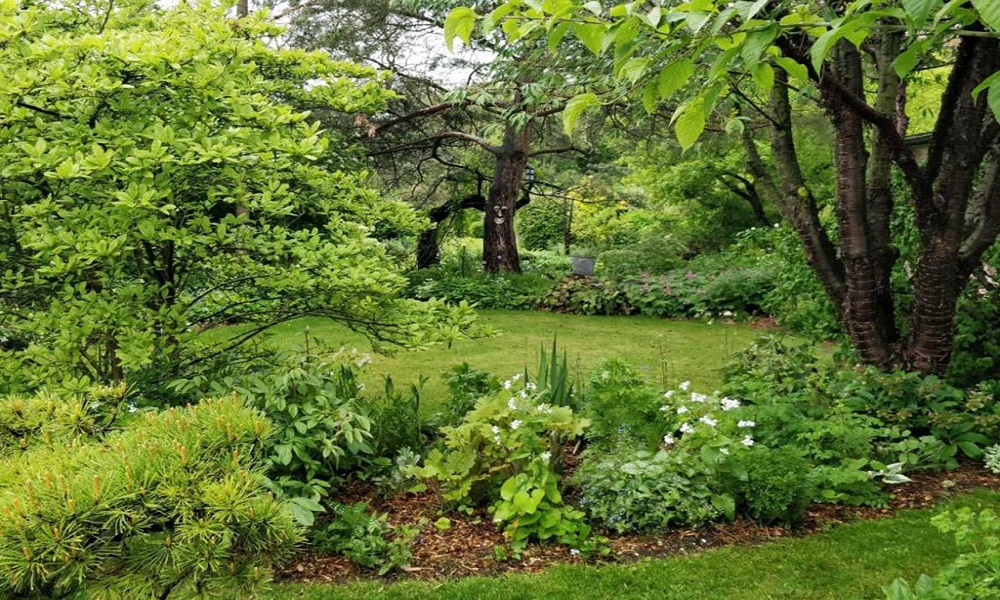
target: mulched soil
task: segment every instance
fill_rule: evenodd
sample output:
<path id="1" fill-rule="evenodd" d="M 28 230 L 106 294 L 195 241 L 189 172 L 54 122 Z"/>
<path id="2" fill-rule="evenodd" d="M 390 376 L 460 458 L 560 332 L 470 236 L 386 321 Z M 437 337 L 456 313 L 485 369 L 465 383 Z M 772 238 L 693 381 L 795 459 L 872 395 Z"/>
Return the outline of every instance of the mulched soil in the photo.
<path id="1" fill-rule="evenodd" d="M 645 558 L 688 554 L 726 545 L 754 545 L 779 538 L 809 535 L 838 524 L 889 517 L 899 510 L 929 507 L 952 495 L 983 487 L 1000 492 L 1000 478 L 978 464 L 966 463 L 956 470 L 943 473 L 919 472 L 911 474 L 913 482 L 892 487 L 893 496 L 885 509 L 816 504 L 811 507 L 802 526 L 793 530 L 780 527 L 761 527 L 741 518 L 729 523 L 718 523 L 699 529 L 674 531 L 652 535 L 608 535 L 612 552 L 609 557 L 590 559 L 592 563 L 629 562 Z M 372 511 L 386 514 L 393 524 L 415 524 L 425 519 L 422 531 L 414 543 L 412 566 L 386 579 L 434 579 L 492 575 L 508 572 L 536 572 L 557 563 L 584 562 L 581 558 L 571 557 L 565 547 L 554 545 L 534 545 L 524 552 L 520 560 L 497 560 L 494 548 L 506 546 L 503 535 L 493 527 L 485 511 L 470 515 L 448 514 L 451 526 L 442 532 L 433 523 L 442 516 L 440 501 L 433 492 L 386 499 L 377 498 L 371 485 L 359 482 L 340 492 L 339 499 L 346 503 L 368 500 Z M 279 577 L 285 581 L 336 583 L 373 577 L 342 557 L 317 555 L 303 550 Z"/>

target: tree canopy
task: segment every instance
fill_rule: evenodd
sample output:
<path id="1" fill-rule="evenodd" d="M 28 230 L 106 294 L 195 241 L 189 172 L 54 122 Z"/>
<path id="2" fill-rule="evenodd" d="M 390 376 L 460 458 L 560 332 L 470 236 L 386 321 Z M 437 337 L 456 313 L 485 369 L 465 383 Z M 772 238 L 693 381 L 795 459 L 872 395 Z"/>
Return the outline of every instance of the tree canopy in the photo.
<path id="1" fill-rule="evenodd" d="M 3 304 L 3 357 L 19 368 L 5 369 L 8 388 L 56 380 L 110 381 L 178 378 L 274 324 L 305 315 L 331 317 L 380 340 L 409 344 L 427 343 L 455 333 L 469 323 L 467 312 L 398 298 L 405 280 L 379 240 L 418 230 L 421 222 L 404 203 L 383 200 L 372 190 L 351 146 L 326 134 L 310 116 L 311 108 L 357 115 L 380 110 L 393 95 L 373 69 L 333 60 L 323 53 L 274 48 L 279 30 L 264 12 L 235 21 L 208 2 L 162 9 L 150 2 L 70 3 L 61 6 L 9 0 L 0 4 L 0 233 L 0 300 Z M 209 345 L 197 332 L 208 325 L 235 320 L 254 323 L 243 336 L 220 345 Z"/>

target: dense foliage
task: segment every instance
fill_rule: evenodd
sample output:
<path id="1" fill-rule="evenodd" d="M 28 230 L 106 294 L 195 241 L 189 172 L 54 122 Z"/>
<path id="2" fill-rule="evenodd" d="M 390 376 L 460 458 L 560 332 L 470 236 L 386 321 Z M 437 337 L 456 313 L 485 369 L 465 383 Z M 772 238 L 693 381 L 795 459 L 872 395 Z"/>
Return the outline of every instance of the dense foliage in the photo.
<path id="1" fill-rule="evenodd" d="M 380 109 L 391 95 L 373 70 L 300 50 L 276 49 L 268 40 L 281 32 L 263 15 L 244 18 L 236 27 L 220 7 L 181 4 L 165 10 L 144 2 L 115 3 L 97 13 L 84 6 L 5 2 L 0 8 L 0 165 L 0 296 L 4 344 L 0 348 L 4 368 L 0 388 L 16 389 L 60 382 L 79 389 L 85 381 L 114 382 L 127 379 L 155 398 L 165 382 L 188 374 L 269 325 L 302 315 L 326 315 L 382 339 L 420 344 L 439 338 L 454 311 L 397 298 L 406 283 L 377 239 L 415 231 L 417 222 L 405 205 L 380 198 L 365 185 L 366 175 L 343 142 L 321 131 L 304 108 L 363 114 Z M 245 335 L 210 348 L 197 334 L 203 327 L 236 319 L 258 324 Z"/>
<path id="2" fill-rule="evenodd" d="M 7 398 L 0 402 L 0 411 L 18 442 L 4 445 L 5 460 L 0 475 L 0 554 L 3 558 L 0 592 L 4 597 L 37 598 L 87 597 L 242 598 L 252 595 L 289 556 L 302 536 L 286 506 L 268 493 L 263 470 L 263 449 L 273 431 L 265 418 L 232 399 L 202 401 L 197 407 L 131 416 L 123 428 L 99 436 L 92 426 L 102 421 L 106 392 L 87 398 Z M 39 425 L 39 415 L 48 417 Z"/>

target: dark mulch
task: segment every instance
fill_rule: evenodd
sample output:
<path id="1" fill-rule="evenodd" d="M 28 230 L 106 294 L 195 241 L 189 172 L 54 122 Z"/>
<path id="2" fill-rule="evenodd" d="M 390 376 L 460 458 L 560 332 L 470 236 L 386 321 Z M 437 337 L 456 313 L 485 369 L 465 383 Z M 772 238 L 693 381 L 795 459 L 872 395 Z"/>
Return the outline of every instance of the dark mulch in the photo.
<path id="1" fill-rule="evenodd" d="M 591 562 L 629 562 L 644 558 L 688 554 L 724 545 L 753 545 L 779 538 L 809 535 L 838 524 L 889 517 L 898 510 L 929 507 L 954 494 L 984 488 L 1000 492 L 1000 478 L 978 464 L 966 463 L 956 470 L 942 473 L 922 472 L 911 474 L 913 482 L 891 488 L 894 494 L 887 508 L 854 507 L 820 504 L 811 507 L 802 526 L 794 530 L 781 527 L 763 527 L 741 518 L 729 523 L 717 523 L 700 529 L 672 531 L 653 535 L 609 535 L 612 555 Z M 422 531 L 414 543 L 412 567 L 389 577 L 430 579 L 497 574 L 507 572 L 535 572 L 559 562 L 581 562 L 580 558 L 571 556 L 565 547 L 554 545 L 534 545 L 524 552 L 519 560 L 498 560 L 494 548 L 505 547 L 504 536 L 493 527 L 485 510 L 472 515 L 448 514 L 450 527 L 441 531 L 433 525 L 442 515 L 439 499 L 432 493 L 385 499 L 376 498 L 370 485 L 359 482 L 341 492 L 340 501 L 371 500 L 370 510 L 387 514 L 392 524 L 413 524 L 425 521 Z M 303 550 L 280 576 L 281 580 L 305 582 L 343 582 L 372 576 L 340 556 L 321 556 Z"/>

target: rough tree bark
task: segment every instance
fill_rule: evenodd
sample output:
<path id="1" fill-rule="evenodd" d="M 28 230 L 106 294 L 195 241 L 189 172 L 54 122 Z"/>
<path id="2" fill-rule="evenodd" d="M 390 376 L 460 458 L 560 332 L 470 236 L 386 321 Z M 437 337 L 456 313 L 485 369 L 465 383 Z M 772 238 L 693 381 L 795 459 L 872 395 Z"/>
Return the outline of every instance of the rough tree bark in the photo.
<path id="1" fill-rule="evenodd" d="M 514 219 L 522 183 L 529 158 L 532 126 L 531 122 L 519 129 L 513 124 L 508 123 L 505 129 L 503 142 L 496 154 L 496 168 L 487 199 L 484 215 L 483 263 L 486 272 L 495 273 L 502 271 L 521 272 L 514 228 Z"/>
<path id="2" fill-rule="evenodd" d="M 861 52 L 846 41 L 839 43 L 829 62 L 819 71 L 809 67 L 807 40 L 793 36 L 779 37 L 778 44 L 784 53 L 807 66 L 835 132 L 836 204 L 838 243 L 836 249 L 820 224 L 815 201 L 802 179 L 791 137 L 791 118 L 786 74 L 778 73 L 771 101 L 775 124 L 772 128 L 772 144 L 782 192 L 781 209 L 801 237 L 809 261 L 830 297 L 861 361 L 886 370 L 898 368 L 943 375 L 951 358 L 957 302 L 974 269 L 980 264 L 983 252 L 995 242 L 1000 228 L 1000 127 L 987 105 L 985 91 L 976 97 L 971 93 L 985 78 L 1000 69 L 1000 40 L 969 35 L 960 40 L 925 164 L 920 164 L 905 143 L 905 91 L 891 65 L 902 49 L 900 34 L 889 30 L 864 48 L 873 58 L 869 66 Z M 891 275 L 899 254 L 892 244 L 891 217 L 895 200 L 890 180 L 894 168 L 899 170 L 909 188 L 909 199 L 921 240 L 911 285 L 911 299 L 905 336 L 898 331 L 897 305 L 891 289 Z M 875 69 L 877 87 L 873 104 L 869 102 L 865 87 L 866 69 Z"/>

